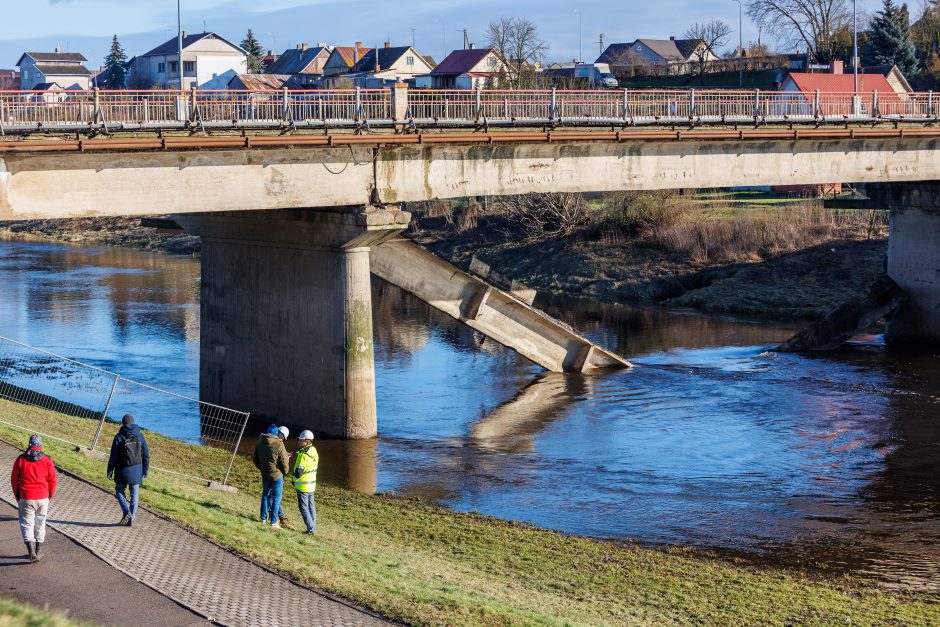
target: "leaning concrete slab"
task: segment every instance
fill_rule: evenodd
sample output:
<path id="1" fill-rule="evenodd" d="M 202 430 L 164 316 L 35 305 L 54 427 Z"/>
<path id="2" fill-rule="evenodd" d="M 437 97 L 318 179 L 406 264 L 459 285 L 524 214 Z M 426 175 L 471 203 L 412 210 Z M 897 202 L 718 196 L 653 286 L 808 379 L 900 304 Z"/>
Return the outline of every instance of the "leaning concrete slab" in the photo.
<path id="1" fill-rule="evenodd" d="M 558 372 L 584 372 L 600 368 L 630 367 L 630 363 L 621 357 L 596 345 L 563 323 L 536 309 L 527 303 L 463 271 L 410 241 L 395 237 L 371 250 L 371 267 L 374 274 L 407 291 L 447 314 L 551 371 Z"/>

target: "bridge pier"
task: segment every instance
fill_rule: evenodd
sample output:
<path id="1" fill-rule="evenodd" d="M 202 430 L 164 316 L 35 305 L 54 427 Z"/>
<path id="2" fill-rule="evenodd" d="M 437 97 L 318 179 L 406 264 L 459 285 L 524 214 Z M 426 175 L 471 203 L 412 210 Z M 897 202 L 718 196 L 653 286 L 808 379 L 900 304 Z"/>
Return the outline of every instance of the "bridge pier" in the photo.
<path id="1" fill-rule="evenodd" d="M 866 192 L 871 199 L 891 210 L 887 266 L 888 275 L 902 288 L 908 299 L 886 325 L 886 341 L 892 345 L 919 348 L 940 346 L 940 180 L 927 182 L 867 185 Z"/>
<path id="2" fill-rule="evenodd" d="M 318 434 L 347 439 L 371 438 L 377 434 L 369 249 L 406 228 L 410 215 L 397 209 L 361 207 L 335 210 L 283 210 L 179 215 L 174 218 L 185 230 L 202 238 L 200 365 L 200 398 L 208 402 L 248 410 L 256 417 L 311 429 Z"/>

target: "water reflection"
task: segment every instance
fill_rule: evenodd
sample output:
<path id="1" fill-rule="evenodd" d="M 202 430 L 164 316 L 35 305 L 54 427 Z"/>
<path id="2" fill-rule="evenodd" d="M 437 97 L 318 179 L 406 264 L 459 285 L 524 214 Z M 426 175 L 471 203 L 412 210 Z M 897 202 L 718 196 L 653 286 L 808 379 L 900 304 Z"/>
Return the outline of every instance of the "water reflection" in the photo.
<path id="1" fill-rule="evenodd" d="M 547 374 L 520 357 L 388 285 L 374 283 L 374 313 L 380 438 L 369 442 L 319 442 L 323 480 L 370 492 L 392 492 L 577 533 L 661 543 L 690 544 L 861 573 L 885 582 L 940 589 L 940 410 L 940 361 L 890 354 L 875 337 L 840 352 L 813 358 L 769 353 L 765 349 L 791 334 L 793 326 L 561 299 L 543 299 L 542 306 L 599 342 L 633 359 L 637 369 L 592 376 Z M 198 261 L 115 249 L 87 249 L 5 242 L 0 245 L 0 332 L 174 391 L 195 394 L 198 383 Z M 176 437 L 197 438 L 199 426 L 154 413 L 148 424 Z M 241 448 L 249 453 L 254 444 L 250 431 Z"/>

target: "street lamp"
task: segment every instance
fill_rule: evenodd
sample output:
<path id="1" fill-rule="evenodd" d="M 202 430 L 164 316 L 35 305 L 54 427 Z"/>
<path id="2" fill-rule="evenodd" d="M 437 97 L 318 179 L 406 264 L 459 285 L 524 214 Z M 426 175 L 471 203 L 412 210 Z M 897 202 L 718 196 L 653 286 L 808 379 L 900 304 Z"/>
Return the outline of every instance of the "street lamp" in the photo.
<path id="1" fill-rule="evenodd" d="M 853 0 L 853 79 L 854 95 L 858 96 L 858 66 L 859 62 L 858 58 L 857 31 L 857 0 Z"/>
<path id="2" fill-rule="evenodd" d="M 433 20 L 441 24 L 442 34 L 442 55 L 441 60 L 447 56 L 446 45 L 446 35 L 445 26 L 443 21 L 438 19 Z"/>
<path id="3" fill-rule="evenodd" d="M 733 0 L 739 4 L 739 46 L 738 50 L 739 58 L 739 88 L 743 88 L 743 25 L 742 0 Z"/>
<path id="4" fill-rule="evenodd" d="M 183 44 L 183 40 L 181 26 L 181 15 L 180 0 L 177 0 L 178 18 L 178 67 L 180 88 L 181 92 L 184 90 L 183 75 L 183 61 L 182 56 Z"/>
<path id="5" fill-rule="evenodd" d="M 578 32 L 579 46 L 578 62 L 582 62 L 582 18 L 583 14 L 580 9 L 574 9 L 573 12 L 577 13 L 579 20 L 578 19 L 579 28 Z"/>

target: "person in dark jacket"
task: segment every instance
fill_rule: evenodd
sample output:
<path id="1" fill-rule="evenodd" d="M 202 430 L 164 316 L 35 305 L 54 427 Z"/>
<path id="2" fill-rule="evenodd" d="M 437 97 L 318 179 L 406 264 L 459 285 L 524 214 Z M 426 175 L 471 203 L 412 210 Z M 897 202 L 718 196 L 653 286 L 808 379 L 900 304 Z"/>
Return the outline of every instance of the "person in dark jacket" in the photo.
<path id="1" fill-rule="evenodd" d="M 107 477 L 115 481 L 115 494 L 123 513 L 119 525 L 132 526 L 138 510 L 139 488 L 142 481 L 148 475 L 150 460 L 149 447 L 139 427 L 135 422 L 133 416 L 128 414 L 123 417 L 122 426 L 113 440 L 107 470 Z M 130 503 L 125 495 L 125 489 L 129 489 Z"/>
<path id="2" fill-rule="evenodd" d="M 23 539 L 27 547 L 29 558 L 33 563 L 41 559 L 45 533 L 45 526 L 49 503 L 55 493 L 57 478 L 55 467 L 51 459 L 43 453 L 41 439 L 37 433 L 30 436 L 27 450 L 15 460 L 11 476 L 11 485 L 13 494 L 18 503 L 19 522 Z"/>
<path id="3" fill-rule="evenodd" d="M 281 510 L 284 477 L 290 474 L 289 457 L 282 438 L 286 438 L 289 432 L 286 427 L 278 427 L 272 424 L 266 433 L 261 435 L 253 453 L 253 463 L 261 471 L 262 487 L 262 492 L 260 514 L 262 523 L 267 524 L 269 519 L 272 528 L 277 529 L 282 527 L 283 514 Z"/>

